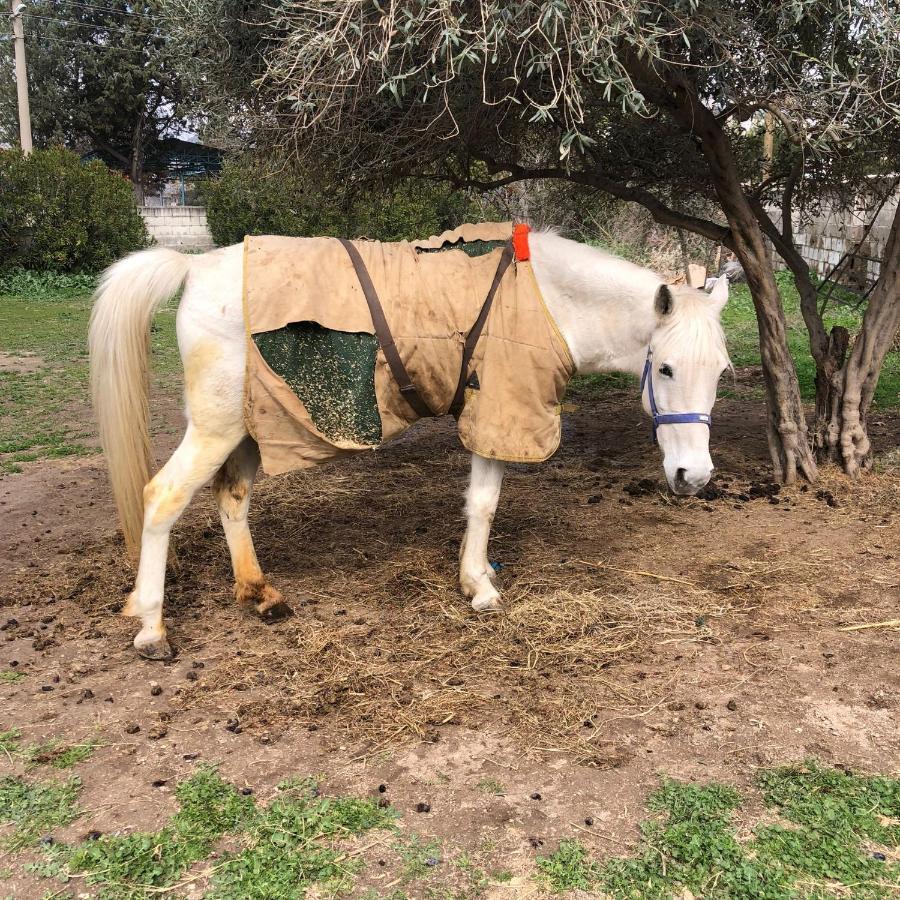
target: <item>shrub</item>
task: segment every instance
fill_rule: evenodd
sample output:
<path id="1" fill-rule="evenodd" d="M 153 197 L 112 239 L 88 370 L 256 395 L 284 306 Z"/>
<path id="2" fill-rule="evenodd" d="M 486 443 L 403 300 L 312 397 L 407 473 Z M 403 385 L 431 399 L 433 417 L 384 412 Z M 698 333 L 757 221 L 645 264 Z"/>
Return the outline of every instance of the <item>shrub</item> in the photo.
<path id="1" fill-rule="evenodd" d="M 95 275 L 86 273 L 67 274 L 55 272 L 26 270 L 22 269 L 9 269 L 0 272 L 0 296 L 7 295 L 31 300 L 38 299 L 65 299 L 90 294 L 96 287 L 97 279 Z"/>
<path id="2" fill-rule="evenodd" d="M 413 178 L 390 186 L 350 184 L 322 173 L 312 173 L 284 165 L 276 160 L 246 156 L 226 162 L 219 177 L 204 184 L 202 194 L 206 202 L 209 225 L 216 245 L 224 245 L 241 242 L 246 234 L 274 234 L 294 236 L 320 235 L 362 237 L 388 241 L 418 238 L 441 232 L 466 220 L 471 202 L 465 193 L 451 191 L 447 186 Z"/>
<path id="3" fill-rule="evenodd" d="M 60 273 L 84 273 L 97 272 L 126 253 L 147 245 L 147 234 L 143 221 L 136 207 L 131 186 L 124 178 L 98 161 L 83 163 L 77 154 L 61 149 L 35 150 L 27 158 L 18 150 L 0 150 L 0 271 L 12 269 L 41 270 Z"/>

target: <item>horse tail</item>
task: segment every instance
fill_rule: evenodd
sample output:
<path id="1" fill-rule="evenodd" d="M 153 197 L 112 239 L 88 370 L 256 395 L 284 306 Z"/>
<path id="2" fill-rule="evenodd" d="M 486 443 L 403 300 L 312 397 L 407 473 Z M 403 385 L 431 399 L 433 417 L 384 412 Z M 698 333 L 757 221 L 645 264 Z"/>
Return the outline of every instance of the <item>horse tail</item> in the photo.
<path id="1" fill-rule="evenodd" d="M 152 464 L 149 429 L 149 379 L 150 325 L 157 308 L 180 289 L 191 268 L 191 258 L 171 249 L 155 248 L 130 255 L 105 270 L 97 290 L 89 327 L 90 379 L 92 400 L 99 427 L 100 442 L 107 458 L 111 486 L 128 550 L 135 555 L 139 547 L 143 516 L 143 490 L 150 478 Z"/>

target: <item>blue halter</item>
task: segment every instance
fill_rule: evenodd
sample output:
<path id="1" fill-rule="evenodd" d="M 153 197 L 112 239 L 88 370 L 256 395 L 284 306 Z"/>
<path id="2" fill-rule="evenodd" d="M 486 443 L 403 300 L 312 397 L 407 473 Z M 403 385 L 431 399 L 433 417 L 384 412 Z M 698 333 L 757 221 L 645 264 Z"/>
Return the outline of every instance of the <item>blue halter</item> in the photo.
<path id="1" fill-rule="evenodd" d="M 654 443 L 658 443 L 657 438 L 657 430 L 660 425 L 696 423 L 704 424 L 711 428 L 711 414 L 695 412 L 673 413 L 660 413 L 657 407 L 653 390 L 652 363 L 653 352 L 652 347 L 648 347 L 647 355 L 641 379 L 640 387 L 642 396 L 646 385 L 648 392 L 648 397 L 652 420 L 652 438 Z"/>

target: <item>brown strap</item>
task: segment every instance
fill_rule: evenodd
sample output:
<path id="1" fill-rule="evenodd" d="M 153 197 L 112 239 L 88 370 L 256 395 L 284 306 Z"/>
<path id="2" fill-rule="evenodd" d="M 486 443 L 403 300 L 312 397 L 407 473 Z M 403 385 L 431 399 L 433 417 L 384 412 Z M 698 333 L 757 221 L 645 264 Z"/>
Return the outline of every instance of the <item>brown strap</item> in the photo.
<path id="1" fill-rule="evenodd" d="M 489 314 L 495 296 L 504 275 L 514 257 L 514 250 L 513 243 L 509 242 L 506 246 L 501 257 L 491 285 L 478 317 L 467 335 L 463 350 L 460 376 L 455 394 L 448 411 L 457 419 L 464 405 L 465 389 L 468 378 L 468 367 Z"/>
<path id="2" fill-rule="evenodd" d="M 366 299 L 378 341 L 402 396 L 419 417 L 431 417 L 436 415 L 419 394 L 407 371 L 396 346 L 376 290 L 372 282 L 365 264 L 357 249 L 351 241 L 342 238 L 338 238 L 350 257 Z"/>

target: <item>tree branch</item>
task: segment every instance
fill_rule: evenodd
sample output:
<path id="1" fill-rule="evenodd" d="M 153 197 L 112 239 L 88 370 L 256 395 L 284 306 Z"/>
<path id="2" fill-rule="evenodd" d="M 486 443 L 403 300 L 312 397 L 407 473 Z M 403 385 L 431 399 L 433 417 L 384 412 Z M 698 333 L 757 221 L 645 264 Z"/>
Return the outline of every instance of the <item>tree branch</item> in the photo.
<path id="1" fill-rule="evenodd" d="M 556 179 L 598 189 L 619 199 L 637 203 L 645 208 L 657 223 L 687 230 L 733 249 L 730 229 L 709 220 L 676 210 L 668 206 L 647 190 L 619 182 L 595 172 L 573 171 L 554 167 L 528 168 L 512 163 L 500 163 L 481 154 L 476 154 L 475 158 L 487 165 L 489 172 L 506 171 L 510 174 L 498 180 L 482 181 L 466 177 L 460 185 L 487 191 L 520 181 L 538 179 Z"/>

